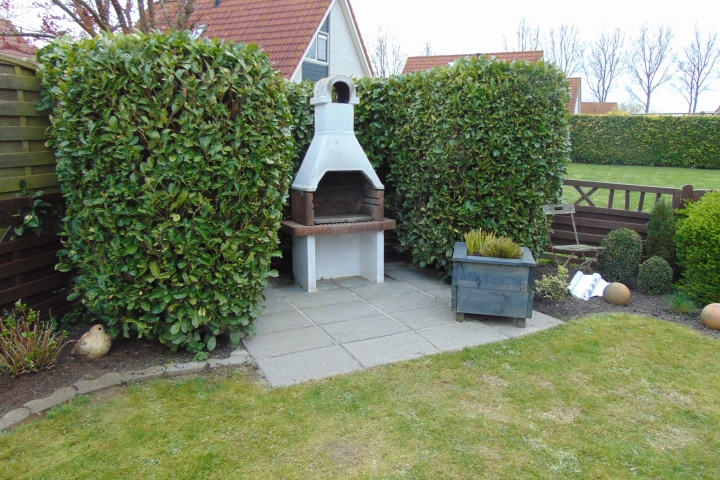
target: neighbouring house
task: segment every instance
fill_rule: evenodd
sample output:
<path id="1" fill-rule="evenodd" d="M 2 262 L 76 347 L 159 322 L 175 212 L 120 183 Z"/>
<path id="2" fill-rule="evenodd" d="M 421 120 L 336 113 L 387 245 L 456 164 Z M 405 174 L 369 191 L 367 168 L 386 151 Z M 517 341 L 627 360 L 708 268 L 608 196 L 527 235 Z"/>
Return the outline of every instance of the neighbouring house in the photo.
<path id="1" fill-rule="evenodd" d="M 533 62 L 543 60 L 543 51 L 536 51 L 506 52 L 466 54 L 423 56 L 418 56 L 408 57 L 402 73 L 408 73 L 418 71 L 427 70 L 433 68 L 452 64 L 461 58 L 487 56 L 488 58 L 500 61 L 513 61 L 520 60 Z M 571 99 L 568 104 L 568 110 L 570 114 L 577 114 L 581 113 L 581 79 L 576 77 L 568 78 L 570 90 Z"/>
<path id="2" fill-rule="evenodd" d="M 6 34 L 15 34 L 19 33 L 16 27 L 9 20 L 0 18 L 0 54 L 11 56 L 23 60 L 35 62 L 35 55 L 37 48 L 28 42 L 26 38 L 18 36 L 10 36 Z"/>
<path id="3" fill-rule="evenodd" d="M 420 56 L 408 57 L 404 67 L 402 73 L 408 73 L 416 71 L 426 70 L 441 66 L 446 66 L 455 62 L 460 58 L 464 58 L 486 56 L 491 59 L 502 61 L 510 61 L 521 60 L 533 62 L 543 60 L 543 51 L 522 51 L 520 52 L 508 52 L 486 53 L 446 55 Z"/>
<path id="4" fill-rule="evenodd" d="M 607 114 L 618 111 L 618 102 L 581 102 L 581 114 L 602 115 Z"/>
<path id="5" fill-rule="evenodd" d="M 316 81 L 322 78 L 334 75 L 344 75 L 358 77 L 373 75 L 369 58 L 349 0 L 197 0 L 191 20 L 196 24 L 195 35 L 244 43 L 255 43 L 262 47 L 269 56 L 275 68 L 280 71 L 284 78 L 297 82 L 304 80 Z"/>

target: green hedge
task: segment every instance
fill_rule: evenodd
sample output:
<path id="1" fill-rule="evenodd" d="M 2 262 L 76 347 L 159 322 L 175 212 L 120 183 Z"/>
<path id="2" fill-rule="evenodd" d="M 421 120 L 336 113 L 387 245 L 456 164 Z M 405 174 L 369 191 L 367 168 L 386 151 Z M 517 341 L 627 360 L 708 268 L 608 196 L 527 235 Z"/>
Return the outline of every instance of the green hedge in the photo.
<path id="1" fill-rule="evenodd" d="M 537 252 L 548 241 L 541 205 L 557 200 L 569 152 L 567 121 L 567 83 L 561 71 L 544 63 L 498 62 L 485 59 L 462 60 L 453 66 L 386 78 L 364 78 L 357 80 L 360 102 L 355 111 L 355 126 L 358 140 L 385 183 L 387 205 L 398 221 L 397 233 L 402 247 L 411 252 L 416 263 L 450 269 L 453 244 L 462 240 L 466 230 L 481 228 L 509 237 Z M 295 127 L 304 130 L 313 127 L 308 124 L 309 101 L 298 94 Z M 295 138 L 308 143 L 313 135 L 296 132 Z"/>
<path id="2" fill-rule="evenodd" d="M 709 169 L 720 169 L 720 116 L 642 116 L 620 115 L 572 115 L 570 122 L 571 127 L 572 161 L 580 163 L 702 168 Z"/>
<path id="3" fill-rule="evenodd" d="M 262 292 L 270 275 L 270 257 L 276 253 L 281 212 L 291 177 L 294 145 L 291 135 L 292 116 L 282 82 L 259 47 L 192 39 L 187 33 L 107 36 L 74 42 L 62 38 L 39 52 L 46 104 L 55 104 L 50 135 L 58 160 L 57 170 L 68 205 L 60 270 L 76 269 L 76 293 L 91 310 L 102 315 L 112 332 L 135 333 L 193 351 L 215 348 L 216 335 L 228 330 L 236 344 L 242 334 L 248 332 L 261 311 Z"/>

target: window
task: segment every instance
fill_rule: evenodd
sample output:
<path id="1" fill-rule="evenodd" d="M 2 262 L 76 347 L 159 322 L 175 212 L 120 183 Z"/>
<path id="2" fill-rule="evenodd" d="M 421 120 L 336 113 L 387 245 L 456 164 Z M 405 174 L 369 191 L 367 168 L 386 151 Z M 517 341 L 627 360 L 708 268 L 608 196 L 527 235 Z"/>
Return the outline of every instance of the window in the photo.
<path id="1" fill-rule="evenodd" d="M 305 58 L 307 60 L 311 60 L 323 63 L 328 63 L 329 59 L 329 19 L 328 17 L 321 27 L 319 32 L 313 41 Z"/>
<path id="2" fill-rule="evenodd" d="M 191 34 L 194 39 L 197 39 L 201 37 L 207 29 L 209 27 L 206 25 L 200 25 L 198 26 L 192 30 Z"/>

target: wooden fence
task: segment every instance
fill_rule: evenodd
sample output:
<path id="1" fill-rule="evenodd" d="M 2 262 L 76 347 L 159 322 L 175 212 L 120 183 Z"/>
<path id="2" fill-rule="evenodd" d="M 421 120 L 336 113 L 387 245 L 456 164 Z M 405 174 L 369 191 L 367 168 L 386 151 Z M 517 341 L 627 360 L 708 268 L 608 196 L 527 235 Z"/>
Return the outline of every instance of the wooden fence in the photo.
<path id="1" fill-rule="evenodd" d="M 610 231 L 624 227 L 636 231 L 645 242 L 647 232 L 647 226 L 653 205 L 662 198 L 671 203 L 675 209 L 688 201 L 695 201 L 702 197 L 708 190 L 695 190 L 690 184 L 680 188 L 671 188 L 579 180 L 565 179 L 564 184 L 564 197 L 568 196 L 567 188 L 572 188 L 579 197 L 574 203 L 576 208 L 575 219 L 580 244 L 599 245 L 602 240 Z M 570 215 L 558 215 L 553 219 L 551 236 L 554 244 L 560 245 L 576 243 Z"/>
<path id="2" fill-rule="evenodd" d="M 41 83 L 35 74 L 36 66 L 31 63 L 0 54 L 0 313 L 20 299 L 29 306 L 46 314 L 50 308 L 54 315 L 60 315 L 72 307 L 66 300 L 70 275 L 55 271 L 56 255 L 61 246 L 57 233 L 48 224 L 40 236 L 30 233 L 12 241 L 13 227 L 22 222 L 22 215 L 32 207 L 32 200 L 29 196 L 18 197 L 23 180 L 30 192 L 42 190 L 45 200 L 56 205 L 62 203 L 53 152 L 45 145 L 47 138 L 45 131 L 50 124 L 47 111 L 43 112 L 35 110 L 40 98 Z"/>

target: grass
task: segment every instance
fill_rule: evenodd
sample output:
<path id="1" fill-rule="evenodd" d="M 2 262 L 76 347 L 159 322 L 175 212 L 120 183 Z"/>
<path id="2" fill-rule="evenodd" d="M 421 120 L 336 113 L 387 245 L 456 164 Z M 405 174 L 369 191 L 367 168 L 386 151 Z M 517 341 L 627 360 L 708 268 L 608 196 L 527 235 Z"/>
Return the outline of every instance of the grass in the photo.
<path id="1" fill-rule="evenodd" d="M 567 169 L 566 178 L 571 179 L 618 183 L 675 188 L 680 188 L 688 183 L 696 189 L 720 189 L 720 170 L 710 170 L 683 168 L 610 165 L 598 165 L 571 163 Z M 590 197 L 597 206 L 606 207 L 609 191 L 605 189 L 600 189 Z M 581 197 L 573 187 L 564 187 L 563 192 L 563 198 L 566 203 L 572 203 Z M 624 192 L 616 192 L 613 208 L 624 208 Z M 654 203 L 655 195 L 647 195 L 642 211 L 650 212 Z M 633 192 L 631 196 L 631 209 L 637 209 L 639 201 L 639 193 Z M 662 195 L 667 201 L 671 201 L 671 195 Z"/>
<path id="2" fill-rule="evenodd" d="M 57 408 L 46 419 L 29 423 L 0 438 L 0 477 L 5 478 L 604 478 L 720 478 L 720 420 L 720 379 L 707 360 L 720 357 L 720 343 L 682 326 L 645 317 L 600 315 L 524 338 L 506 341 L 287 388 L 270 389 L 242 373 L 177 380 L 163 380 L 131 387 L 124 394 L 101 401 Z"/>
<path id="3" fill-rule="evenodd" d="M 668 307 L 676 313 L 685 315 L 695 313 L 697 312 L 697 307 L 695 303 L 691 298 L 686 295 L 679 293 L 675 293 L 669 297 L 668 302 Z"/>

